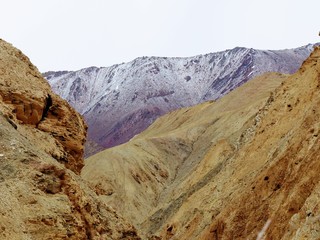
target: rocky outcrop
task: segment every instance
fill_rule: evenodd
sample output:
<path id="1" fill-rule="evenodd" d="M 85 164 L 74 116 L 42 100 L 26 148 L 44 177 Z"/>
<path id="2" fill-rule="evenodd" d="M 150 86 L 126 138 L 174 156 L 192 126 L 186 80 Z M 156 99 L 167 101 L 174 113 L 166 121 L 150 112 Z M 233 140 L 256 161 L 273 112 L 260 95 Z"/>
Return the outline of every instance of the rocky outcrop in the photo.
<path id="1" fill-rule="evenodd" d="M 44 74 L 52 86 L 54 91 L 64 98 L 78 111 L 83 115 L 89 125 L 88 138 L 91 144 L 87 146 L 85 151 L 87 156 L 104 149 L 124 143 L 148 127 L 157 117 L 173 110 L 198 104 L 205 101 L 218 99 L 249 80 L 266 72 L 294 73 L 300 67 L 302 62 L 309 56 L 313 45 L 308 45 L 300 48 L 274 51 L 265 51 L 238 47 L 230 50 L 185 58 L 147 57 L 138 58 L 130 62 L 103 68 L 92 67 L 72 72 L 48 72 Z"/>
<path id="2" fill-rule="evenodd" d="M 126 221 L 110 207 L 98 199 L 96 195 L 78 175 L 83 165 L 83 148 L 86 132 L 86 126 L 81 116 L 72 109 L 67 103 L 52 92 L 49 85 L 25 55 L 4 41 L 0 39 L 0 192 L 0 239 L 7 239 L 140 239 L 134 227 Z"/>
<path id="3" fill-rule="evenodd" d="M 45 135 L 54 144 L 53 148 L 58 150 L 54 151 L 44 143 L 40 145 L 56 159 L 78 174 L 83 166 L 83 147 L 86 136 L 86 126 L 81 116 L 73 110 L 65 100 L 63 100 L 51 91 L 49 84 L 43 80 L 43 78 L 36 68 L 30 63 L 29 59 L 18 50 L 13 48 L 3 41 L 1 41 L 0 76 L 0 99 L 3 103 L 1 110 L 9 119 L 17 124 L 24 124 L 36 129 L 39 135 Z"/>
<path id="4" fill-rule="evenodd" d="M 319 148 L 320 60 L 320 48 L 316 48 L 309 58 L 305 61 L 299 71 L 292 75 L 267 74 L 250 81 L 219 100 L 175 111 L 160 118 L 146 130 L 127 143 L 104 151 L 89 158 L 82 172 L 82 176 L 89 181 L 101 200 L 113 206 L 128 218 L 151 239 L 319 239 L 320 227 L 317 220 L 319 216 Z"/>

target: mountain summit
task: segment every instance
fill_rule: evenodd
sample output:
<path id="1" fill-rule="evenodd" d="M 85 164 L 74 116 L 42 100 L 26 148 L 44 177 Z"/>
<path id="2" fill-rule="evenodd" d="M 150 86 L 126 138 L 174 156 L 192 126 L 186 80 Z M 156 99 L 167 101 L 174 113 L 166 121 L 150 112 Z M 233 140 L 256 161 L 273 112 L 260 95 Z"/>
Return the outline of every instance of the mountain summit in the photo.
<path id="1" fill-rule="evenodd" d="M 141 57 L 130 62 L 105 68 L 92 67 L 73 72 L 48 72 L 44 74 L 55 92 L 64 98 L 78 111 L 84 116 L 88 125 L 88 142 L 86 150 L 87 156 L 103 149 L 118 145 L 127 141 L 150 125 L 156 119 L 160 116 L 175 109 L 194 105 L 209 100 L 216 100 L 254 77 L 266 72 L 294 73 L 309 55 L 313 48 L 311 44 L 300 48 L 277 51 L 264 51 L 237 47 L 226 51 L 186 58 Z"/>

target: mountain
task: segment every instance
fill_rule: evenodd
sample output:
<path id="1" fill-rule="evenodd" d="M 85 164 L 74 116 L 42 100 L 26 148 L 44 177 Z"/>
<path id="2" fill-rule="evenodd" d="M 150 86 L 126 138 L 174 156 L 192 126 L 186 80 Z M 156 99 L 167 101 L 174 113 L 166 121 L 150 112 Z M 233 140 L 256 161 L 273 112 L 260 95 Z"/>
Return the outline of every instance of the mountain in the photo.
<path id="1" fill-rule="evenodd" d="M 111 205 L 133 223 L 143 234 L 146 239 L 320 239 L 319 215 L 320 163 L 319 155 L 320 83 L 320 48 L 316 47 L 314 51 L 295 74 L 289 75 L 271 73 L 260 76 L 248 82 L 217 101 L 212 101 L 174 111 L 159 118 L 146 130 L 135 137 L 127 143 L 101 152 L 87 159 L 81 174 L 95 191 L 101 201 Z"/>
<path id="2" fill-rule="evenodd" d="M 64 100 L 52 92 L 49 85 L 36 68 L 23 53 L 4 41 L 0 39 L 0 192 L 0 238 L 13 240 L 24 239 L 140 239 L 134 227 L 118 214 L 109 206 L 100 201 L 94 191 L 89 188 L 86 183 L 79 175 L 84 164 L 83 151 L 87 128 L 81 116 Z"/>
<path id="3" fill-rule="evenodd" d="M 83 161 L 83 150 L 87 127 L 82 118 L 67 102 L 51 91 L 49 85 L 25 55 L 4 41 L 0 41 L 0 239 L 148 239 L 152 240 L 175 239 L 320 239 L 319 215 L 320 165 L 319 153 L 320 127 L 320 47 L 316 47 L 295 74 L 266 73 L 253 79 L 216 101 L 211 101 L 173 111 L 159 118 L 144 131 L 125 144 L 101 152 Z"/>
<path id="4" fill-rule="evenodd" d="M 216 100 L 254 77 L 266 72 L 293 73 L 299 68 L 303 60 L 307 58 L 312 50 L 312 44 L 300 48 L 277 51 L 264 51 L 237 47 L 231 50 L 186 58 L 142 57 L 129 62 L 104 68 L 92 67 L 73 72 L 49 72 L 43 73 L 55 92 L 65 99 L 79 112 L 83 115 L 88 125 L 88 140 L 86 150 L 87 157 L 101 150 L 124 143 L 145 129 L 160 116 L 175 109 L 194 105 L 209 100 Z"/>

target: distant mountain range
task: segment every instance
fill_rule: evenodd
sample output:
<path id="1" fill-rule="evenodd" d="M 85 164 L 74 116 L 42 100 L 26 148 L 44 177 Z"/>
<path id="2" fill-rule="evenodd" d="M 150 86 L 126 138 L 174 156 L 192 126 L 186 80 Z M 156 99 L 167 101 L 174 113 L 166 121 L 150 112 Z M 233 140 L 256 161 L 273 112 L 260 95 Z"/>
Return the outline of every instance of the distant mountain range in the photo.
<path id="1" fill-rule="evenodd" d="M 194 105 L 209 100 L 216 100 L 254 77 L 266 72 L 294 73 L 309 55 L 314 45 L 310 44 L 299 48 L 274 51 L 266 50 L 258 50 L 238 47 L 230 50 L 185 58 L 149 57 L 141 57 L 129 62 L 101 68 L 91 67 L 75 71 L 69 71 L 47 72 L 43 74 L 50 84 L 55 92 L 65 99 L 79 112 L 84 116 L 88 125 L 88 138 L 85 155 L 89 156 L 101 150 L 124 143 L 145 129 L 160 116 L 175 109 Z"/>

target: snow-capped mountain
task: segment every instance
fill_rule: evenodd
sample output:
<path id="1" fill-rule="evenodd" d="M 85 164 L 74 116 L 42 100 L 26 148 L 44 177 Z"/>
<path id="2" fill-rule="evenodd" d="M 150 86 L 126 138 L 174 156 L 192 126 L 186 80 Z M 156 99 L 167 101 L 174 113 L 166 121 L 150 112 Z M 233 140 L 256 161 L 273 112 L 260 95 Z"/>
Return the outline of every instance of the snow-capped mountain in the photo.
<path id="1" fill-rule="evenodd" d="M 89 127 L 88 132 L 87 156 L 92 154 L 102 149 L 118 145 L 127 141 L 150 125 L 158 116 L 178 108 L 194 105 L 204 101 L 217 99 L 254 77 L 266 72 L 294 73 L 314 48 L 312 44 L 300 48 L 275 51 L 265 51 L 238 47 L 231 50 L 185 58 L 147 57 L 140 57 L 130 62 L 101 68 L 91 67 L 72 72 L 67 71 L 59 72 L 49 72 L 43 73 L 55 92 L 65 99 L 78 111 L 84 116 Z"/>

